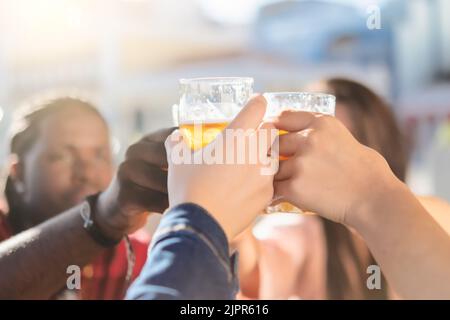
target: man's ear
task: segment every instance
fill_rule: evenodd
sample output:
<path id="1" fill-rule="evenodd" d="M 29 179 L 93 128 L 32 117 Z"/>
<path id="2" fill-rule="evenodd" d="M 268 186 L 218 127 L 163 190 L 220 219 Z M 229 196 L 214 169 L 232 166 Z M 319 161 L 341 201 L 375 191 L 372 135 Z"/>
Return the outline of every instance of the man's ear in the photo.
<path id="1" fill-rule="evenodd" d="M 23 185 L 24 187 L 23 180 L 24 173 L 23 170 L 23 166 L 18 157 L 14 154 L 9 156 L 9 175 L 15 186 L 18 192 L 24 191 L 23 190 Z"/>

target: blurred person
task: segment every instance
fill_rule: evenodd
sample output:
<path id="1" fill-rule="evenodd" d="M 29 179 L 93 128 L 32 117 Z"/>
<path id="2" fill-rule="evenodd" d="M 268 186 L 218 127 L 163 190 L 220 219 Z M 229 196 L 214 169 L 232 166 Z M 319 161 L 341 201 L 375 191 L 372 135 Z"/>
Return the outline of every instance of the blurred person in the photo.
<path id="1" fill-rule="evenodd" d="M 341 224 L 311 214 L 299 215 L 288 215 L 276 214 L 262 218 L 260 223 L 255 226 L 254 231 L 250 228 L 236 239 L 235 244 L 240 252 L 241 298 L 280 299 L 296 298 L 317 299 L 381 299 L 394 298 L 395 294 L 389 288 L 383 277 L 380 290 L 369 290 L 366 283 L 368 276 L 367 270 L 369 266 L 377 264 L 365 242 L 357 232 Z M 402 135 L 394 116 L 386 102 L 368 88 L 351 80 L 336 78 L 323 81 L 311 86 L 311 90 L 336 95 L 336 118 L 341 121 L 359 142 L 377 151 L 383 156 L 398 179 L 405 181 L 407 165 L 407 151 L 404 146 Z M 423 198 L 424 205 L 441 224 L 450 232 L 450 208 L 437 199 Z"/>
<path id="2" fill-rule="evenodd" d="M 0 279 L 0 298 L 29 298 L 122 299 L 127 288 L 127 251 L 124 236 L 139 229 L 145 221 L 148 211 L 162 212 L 167 206 L 165 160 L 163 142 L 171 130 L 157 132 L 146 137 L 130 148 L 116 178 L 112 180 L 114 173 L 108 126 L 105 120 L 92 104 L 78 97 L 62 96 L 36 102 L 20 110 L 14 119 L 10 144 L 10 167 L 4 190 L 9 212 L 0 213 L 0 268 L 2 272 Z M 143 232 L 138 232 L 129 237 L 136 258 L 130 281 L 138 275 L 146 259 L 149 237 Z M 66 271 L 71 264 L 82 268 L 81 290 L 64 290 L 69 275 Z M 87 207 L 90 211 L 90 222 L 80 214 Z M 141 157 L 147 157 L 146 163 L 142 165 Z M 93 228 L 87 229 L 87 225 L 94 225 L 96 233 Z M 83 201 L 89 195 L 89 202 Z"/>

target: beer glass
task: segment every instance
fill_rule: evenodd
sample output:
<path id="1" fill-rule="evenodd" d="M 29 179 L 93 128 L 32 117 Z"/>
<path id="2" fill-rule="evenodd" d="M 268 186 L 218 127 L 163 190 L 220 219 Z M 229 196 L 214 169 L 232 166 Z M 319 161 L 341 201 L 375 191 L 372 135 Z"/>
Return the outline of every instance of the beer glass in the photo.
<path id="1" fill-rule="evenodd" d="M 253 79 L 242 77 L 220 77 L 216 78 L 206 78 L 180 79 L 181 93 L 180 102 L 174 113 L 175 121 L 179 127 L 182 134 L 192 150 L 198 150 L 211 142 L 234 118 L 245 105 L 253 93 Z"/>
<path id="2" fill-rule="evenodd" d="M 178 125 L 185 140 L 192 150 L 201 149 L 215 139 L 220 132 L 224 130 L 245 105 L 253 92 L 253 78 L 194 78 L 194 79 L 180 79 L 181 96 L 179 105 L 175 105 L 173 111 L 174 122 Z M 264 94 L 268 104 L 266 109 L 265 120 L 276 116 L 285 109 L 299 110 L 334 115 L 335 105 L 335 97 L 331 95 L 315 93 L 287 92 L 274 92 Z M 295 213 L 301 213 L 301 210 L 286 202 L 266 207 L 266 213 L 284 212 Z M 278 132 L 282 135 L 287 132 Z M 280 157 L 281 162 L 284 157 Z"/>
<path id="3" fill-rule="evenodd" d="M 335 116 L 335 97 L 332 95 L 319 93 L 299 92 L 270 92 L 263 95 L 267 101 L 267 107 L 265 117 L 265 119 L 269 119 L 278 115 L 284 110 L 296 110 L 319 113 Z M 266 212 L 269 213 L 283 212 L 288 213 L 303 213 L 300 209 L 287 202 L 283 202 L 278 204 L 267 207 Z M 286 132 L 280 130 L 279 135 L 285 134 Z M 279 161 L 285 160 L 282 156 Z"/>

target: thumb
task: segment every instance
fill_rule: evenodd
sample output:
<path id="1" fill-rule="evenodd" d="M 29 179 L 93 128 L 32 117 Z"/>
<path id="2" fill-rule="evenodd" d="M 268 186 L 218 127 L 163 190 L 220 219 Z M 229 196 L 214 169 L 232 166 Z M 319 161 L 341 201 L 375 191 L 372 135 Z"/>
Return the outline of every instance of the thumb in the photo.
<path id="1" fill-rule="evenodd" d="M 267 103 L 265 98 L 261 95 L 254 95 L 248 102 L 231 123 L 228 127 L 228 129 L 256 129 L 261 123 L 265 114 L 266 108 Z"/>

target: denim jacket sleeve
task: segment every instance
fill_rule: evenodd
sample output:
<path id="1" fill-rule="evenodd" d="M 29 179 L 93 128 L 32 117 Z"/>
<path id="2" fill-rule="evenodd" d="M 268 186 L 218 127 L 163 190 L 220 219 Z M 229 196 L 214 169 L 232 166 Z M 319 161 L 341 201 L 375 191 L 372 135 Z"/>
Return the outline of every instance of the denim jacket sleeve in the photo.
<path id="1" fill-rule="evenodd" d="M 222 229 L 214 219 L 200 206 L 190 203 L 186 203 L 176 206 L 165 213 L 153 238 L 146 263 L 140 275 L 127 292 L 127 299 L 234 299 L 238 286 L 236 276 L 236 255 L 230 256 L 226 237 Z"/>

